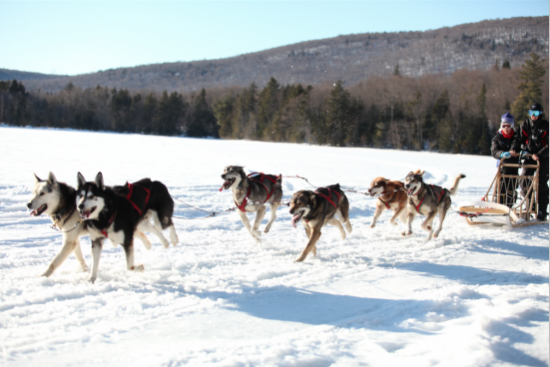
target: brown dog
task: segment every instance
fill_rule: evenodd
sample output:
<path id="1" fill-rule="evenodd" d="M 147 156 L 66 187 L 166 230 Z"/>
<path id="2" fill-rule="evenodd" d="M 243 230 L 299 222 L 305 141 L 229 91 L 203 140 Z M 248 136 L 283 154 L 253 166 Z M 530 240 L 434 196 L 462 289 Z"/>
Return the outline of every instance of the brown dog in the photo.
<path id="1" fill-rule="evenodd" d="M 316 244 L 321 235 L 321 228 L 327 224 L 335 225 L 339 230 L 343 240 L 347 236 L 342 225 L 343 223 L 350 234 L 352 229 L 349 219 L 349 203 L 347 197 L 341 190 L 338 183 L 324 188 L 320 188 L 315 191 L 303 190 L 296 192 L 293 196 L 290 203 L 290 212 L 293 216 L 292 221 L 292 225 L 296 228 L 296 223 L 301 219 L 306 231 L 309 241 L 299 257 L 294 262 L 303 262 L 311 251 L 316 257 Z"/>
<path id="2" fill-rule="evenodd" d="M 376 210 L 370 227 L 374 228 L 378 219 L 384 210 L 392 210 L 394 213 L 389 222 L 393 225 L 398 225 L 397 221 L 398 217 L 403 223 L 406 223 L 407 209 L 407 195 L 404 189 L 404 183 L 397 181 L 391 181 L 382 177 L 377 177 L 371 182 L 371 186 L 368 191 L 371 196 L 379 196 L 376 205 Z"/>

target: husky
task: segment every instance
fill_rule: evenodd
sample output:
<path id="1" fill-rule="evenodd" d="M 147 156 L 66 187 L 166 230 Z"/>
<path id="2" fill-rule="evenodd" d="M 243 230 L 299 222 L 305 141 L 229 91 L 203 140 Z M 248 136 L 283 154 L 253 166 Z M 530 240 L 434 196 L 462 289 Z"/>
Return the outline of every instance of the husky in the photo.
<path id="1" fill-rule="evenodd" d="M 376 209 L 370 228 L 374 228 L 376 224 L 377 220 L 385 209 L 395 212 L 390 220 L 390 224 L 397 226 L 397 219 L 401 219 L 401 222 L 406 223 L 407 209 L 407 195 L 404 189 L 404 183 L 399 181 L 391 181 L 382 177 L 376 177 L 371 183 L 371 185 L 368 191 L 371 197 L 378 196 L 378 199 L 376 203 Z"/>
<path id="2" fill-rule="evenodd" d="M 127 198 L 141 217 L 137 228 L 138 230 L 133 234 L 142 241 L 147 249 L 151 249 L 151 244 L 142 232 L 150 232 L 154 234 L 158 237 L 165 248 L 169 248 L 169 243 L 163 235 L 161 231 L 169 228 L 171 243 L 175 246 L 179 242 L 172 219 L 174 208 L 174 201 L 170 195 L 166 186 L 161 181 L 153 181 L 148 178 L 132 183 L 127 183 L 122 186 L 114 186 L 113 188 L 116 193 Z M 153 224 L 150 223 L 152 218 Z"/>
<path id="3" fill-rule="evenodd" d="M 451 196 L 457 193 L 460 179 L 467 177 L 463 174 L 458 175 L 455 179 L 453 186 L 450 190 L 434 185 L 428 185 L 423 182 L 423 177 L 424 171 L 418 170 L 408 174 L 405 179 L 404 186 L 408 196 L 407 209 L 407 230 L 402 233 L 403 236 L 408 236 L 412 234 L 411 224 L 417 213 L 426 216 L 426 218 L 420 227 L 428 233 L 427 242 L 432 238 L 437 238 L 442 229 L 442 225 L 447 212 L 451 205 Z M 439 212 L 439 225 L 436 231 L 433 230 L 433 220 Z"/>
<path id="4" fill-rule="evenodd" d="M 127 198 L 120 195 L 113 189 L 104 185 L 103 175 L 100 171 L 93 182 L 86 182 L 84 176 L 79 172 L 77 176 L 78 180 L 78 186 L 77 191 L 79 199 L 77 207 L 82 219 L 86 221 L 87 227 L 92 243 L 92 272 L 89 280 L 94 283 L 97 278 L 99 262 L 104 239 L 109 238 L 113 244 L 121 244 L 124 248 L 128 270 L 143 272 L 144 268 L 143 264 L 134 265 L 134 233 L 141 219 L 141 215 Z"/>
<path id="5" fill-rule="evenodd" d="M 27 204 L 31 216 L 39 216 L 43 214 L 50 216 L 54 228 L 58 228 L 62 233 L 63 237 L 62 245 L 61 249 L 51 262 L 47 269 L 41 276 L 49 277 L 61 265 L 71 252 L 73 251 L 84 272 L 88 269 L 81 250 L 79 237 L 87 235 L 86 225 L 80 221 L 80 216 L 76 206 L 76 192 L 74 188 L 64 183 L 58 181 L 52 172 L 49 172 L 47 180 L 42 180 L 34 173 L 35 183 L 31 199 Z"/>
<path id="6" fill-rule="evenodd" d="M 294 262 L 303 262 L 311 251 L 315 256 L 317 256 L 316 244 L 321 235 L 321 228 L 327 224 L 335 225 L 339 230 L 343 240 L 346 236 L 342 223 L 350 234 L 352 232 L 352 228 L 349 218 L 349 202 L 345 194 L 340 188 L 338 184 L 322 188 L 318 188 L 315 192 L 307 190 L 302 190 L 294 193 L 290 203 L 290 214 L 293 215 L 292 220 L 292 224 L 296 229 L 296 223 L 301 219 L 303 225 L 309 240 L 306 246 L 299 257 Z"/>
<path id="7" fill-rule="evenodd" d="M 282 175 L 277 176 L 260 173 L 252 173 L 247 176 L 244 171 L 242 166 L 227 166 L 221 176 L 224 182 L 219 191 L 231 189 L 234 201 L 238 209 L 238 213 L 243 223 L 253 238 L 257 243 L 261 243 L 259 227 L 261 222 L 265 215 L 266 208 L 265 204 L 269 203 L 271 211 L 271 217 L 263 231 L 267 234 L 276 218 L 276 211 L 281 202 L 283 194 L 281 185 L 282 183 Z M 246 212 L 256 213 L 256 216 L 253 227 L 251 227 Z"/>

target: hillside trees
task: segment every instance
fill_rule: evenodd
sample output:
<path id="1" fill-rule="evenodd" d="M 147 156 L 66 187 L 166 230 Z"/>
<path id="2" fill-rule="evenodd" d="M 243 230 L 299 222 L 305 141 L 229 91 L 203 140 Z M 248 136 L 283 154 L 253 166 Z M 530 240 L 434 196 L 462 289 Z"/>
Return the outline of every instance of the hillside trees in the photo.
<path id="1" fill-rule="evenodd" d="M 523 81 L 516 87 L 520 92 L 512 106 L 512 113 L 515 117 L 517 121 L 521 121 L 528 117 L 529 106 L 533 103 L 543 103 L 542 97 L 543 95 L 542 88 L 544 84 L 544 76 L 546 72 L 544 65 L 544 59 L 542 59 L 535 53 L 531 53 L 531 58 L 525 61 L 518 72 L 519 78 Z"/>
<path id="2" fill-rule="evenodd" d="M 374 77 L 347 88 L 341 81 L 314 87 L 299 84 L 282 85 L 274 78 L 270 78 L 265 87 L 260 89 L 254 82 L 245 88 L 220 88 L 208 91 L 204 88 L 197 93 L 182 94 L 175 92 L 136 91 L 98 86 L 86 89 L 69 84 L 59 93 L 30 92 L 18 81 L 0 82 L 0 117 L 2 122 L 14 125 L 47 126 L 94 130 L 122 131 L 150 134 L 222 137 L 226 139 L 245 139 L 345 146 L 360 146 L 475 154 L 488 154 L 490 139 L 499 127 L 500 116 L 514 106 L 510 101 L 517 101 L 524 90 L 515 87 L 529 84 L 538 86 L 544 108 L 548 108 L 548 90 L 548 61 L 532 59 L 534 72 L 527 73 L 530 63 L 520 69 L 494 68 L 485 72 L 463 69 L 448 77 L 441 75 L 429 75 L 419 78 L 403 76 Z"/>

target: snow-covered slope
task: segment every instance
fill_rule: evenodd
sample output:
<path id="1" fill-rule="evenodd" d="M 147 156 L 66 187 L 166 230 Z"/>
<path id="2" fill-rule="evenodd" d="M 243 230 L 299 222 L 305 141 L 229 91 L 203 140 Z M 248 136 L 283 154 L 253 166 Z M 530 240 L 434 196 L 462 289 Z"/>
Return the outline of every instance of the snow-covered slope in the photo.
<path id="1" fill-rule="evenodd" d="M 405 226 L 391 227 L 387 211 L 374 229 L 368 228 L 375 208 L 375 199 L 350 192 L 352 234 L 342 241 L 336 228 L 326 227 L 318 244 L 318 257 L 309 256 L 304 263 L 293 263 L 307 242 L 303 228 L 292 229 L 287 206 L 280 209 L 270 234 L 264 234 L 261 246 L 254 242 L 234 212 L 204 219 L 205 213 L 188 208 L 182 201 L 214 212 L 233 207 L 230 192 L 219 193 L 222 169 L 228 164 L 243 164 L 246 170 L 305 177 L 318 186 L 337 183 L 363 192 L 375 176 L 403 179 L 409 171 L 423 168 L 427 182 L 449 187 L 457 174 L 466 173 L 453 204 L 482 197 L 496 170 L 493 158 L 485 157 L 384 150 L 163 137 L 0 127 L 0 365 L 13 366 L 123 366 L 397 366 L 547 366 L 549 362 L 549 234 L 547 225 L 512 230 L 504 227 L 470 227 L 454 212 L 449 212 L 439 239 L 425 243 L 419 217 L 413 224 L 413 235 L 404 239 L 400 234 Z M 148 177 L 165 182 L 176 201 L 175 221 L 181 244 L 165 250 L 155 236 L 149 235 L 154 247 L 149 252 L 137 241 L 136 262 L 145 264 L 145 273 L 126 272 L 123 250 L 105 243 L 96 284 L 91 284 L 72 254 L 50 278 L 38 278 L 61 247 L 61 235 L 50 228 L 48 217 L 30 217 L 26 208 L 33 184 L 33 172 L 43 178 L 52 170 L 60 181 L 75 185 L 78 170 L 90 181 L 101 170 L 109 186 Z M 284 177 L 283 185 L 285 202 L 297 190 L 310 188 L 305 181 Z M 81 243 L 87 264 L 91 264 L 89 238 Z"/>

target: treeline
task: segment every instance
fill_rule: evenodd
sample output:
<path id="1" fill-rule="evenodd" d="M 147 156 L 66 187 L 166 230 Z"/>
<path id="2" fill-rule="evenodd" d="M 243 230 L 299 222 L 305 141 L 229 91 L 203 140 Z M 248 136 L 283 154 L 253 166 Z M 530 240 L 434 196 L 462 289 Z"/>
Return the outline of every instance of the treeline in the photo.
<path id="1" fill-rule="evenodd" d="M 396 66 L 393 76 L 373 78 L 347 88 L 341 81 L 325 86 L 280 85 L 273 77 L 262 90 L 253 83 L 247 88 L 202 90 L 197 94 L 134 92 L 124 89 L 110 89 L 99 86 L 84 90 L 69 83 L 60 93 L 43 93 L 39 91 L 27 91 L 21 82 L 0 82 L 0 122 L 18 126 L 39 126 L 168 135 L 186 135 L 192 137 L 212 136 L 227 139 L 245 139 L 282 142 L 293 142 L 341 146 L 356 146 L 478 154 L 489 154 L 491 137 L 499 127 L 501 115 L 510 110 L 518 123 L 525 117 L 530 103 L 537 101 L 548 110 L 548 62 L 533 54 L 520 68 L 510 69 L 508 65 L 496 63 L 492 70 L 486 71 L 459 70 L 451 76 L 431 75 L 415 78 L 401 76 Z"/>

